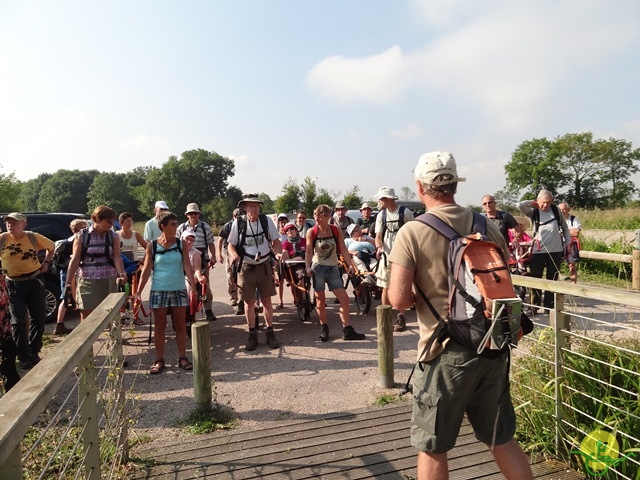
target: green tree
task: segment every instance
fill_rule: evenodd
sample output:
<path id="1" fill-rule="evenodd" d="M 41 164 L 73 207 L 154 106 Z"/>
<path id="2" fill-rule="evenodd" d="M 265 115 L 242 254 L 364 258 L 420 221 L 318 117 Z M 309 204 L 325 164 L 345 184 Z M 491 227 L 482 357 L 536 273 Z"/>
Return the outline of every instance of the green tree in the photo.
<path id="1" fill-rule="evenodd" d="M 99 174 L 99 170 L 58 170 L 43 184 L 38 201 L 38 210 L 52 212 L 66 212 L 89 213 L 87 195 L 94 178 Z"/>
<path id="2" fill-rule="evenodd" d="M 319 203 L 317 198 L 318 196 L 318 188 L 316 182 L 311 177 L 307 176 L 303 180 L 300 190 L 301 205 L 303 210 L 307 213 L 308 217 L 312 215 L 315 208 Z"/>
<path id="3" fill-rule="evenodd" d="M 274 207 L 277 213 L 283 212 L 288 214 L 295 211 L 299 208 L 300 203 L 301 189 L 294 178 L 289 177 L 282 188 L 283 194 L 275 200 Z"/>
<path id="4" fill-rule="evenodd" d="M 327 189 L 322 188 L 318 190 L 318 195 L 316 199 L 316 206 L 323 204 L 325 204 L 332 208 L 335 206 L 335 202 L 333 198 Z M 310 216 L 313 212 L 313 208 L 309 213 Z"/>
<path id="5" fill-rule="evenodd" d="M 201 149 L 184 151 L 179 159 L 175 156 L 171 156 L 160 168 L 148 170 L 146 185 L 137 192 L 141 203 L 140 208 L 150 217 L 153 213 L 153 207 L 156 201 L 161 199 L 167 202 L 172 211 L 181 214 L 188 203 L 196 202 L 200 205 L 204 205 L 214 199 L 225 195 L 228 187 L 228 178 L 234 175 L 235 162 L 214 152 Z"/>
<path id="6" fill-rule="evenodd" d="M 44 183 L 53 175 L 49 173 L 42 173 L 35 178 L 22 183 L 21 188 L 20 198 L 23 210 L 29 212 L 34 212 L 38 210 L 38 200 Z"/>
<path id="7" fill-rule="evenodd" d="M 10 212 L 23 210 L 23 206 L 20 197 L 22 189 L 21 182 L 16 178 L 13 172 L 7 175 L 0 174 L 0 211 Z"/>
<path id="8" fill-rule="evenodd" d="M 601 190 L 601 198 L 603 198 L 606 206 L 610 208 L 617 208 L 625 205 L 639 192 L 634 183 L 630 177 L 639 171 L 638 160 L 640 160 L 640 149 L 633 149 L 631 142 L 619 139 L 609 138 L 609 140 L 600 142 L 599 146 L 603 164 L 600 177 L 601 182 L 600 186 L 606 185 Z"/>
<path id="9" fill-rule="evenodd" d="M 222 225 L 232 218 L 233 212 L 242 197 L 242 191 L 238 188 L 234 186 L 228 188 L 227 192 L 224 196 L 215 198 L 210 202 L 200 207 L 204 215 L 209 220 L 211 224 Z"/>
<path id="10" fill-rule="evenodd" d="M 258 194 L 258 198 L 264 203 L 261 207 L 261 212 L 264 213 L 276 213 L 275 211 L 275 207 L 274 202 L 270 197 L 269 195 L 263 192 L 262 192 Z"/>
<path id="11" fill-rule="evenodd" d="M 134 191 L 137 179 L 129 173 L 121 173 L 105 172 L 97 175 L 94 179 L 88 193 L 88 211 L 93 211 L 98 205 L 106 205 L 116 210 L 119 214 L 125 211 L 132 213 L 137 221 L 145 218 L 138 208 L 138 201 L 134 195 Z"/>
<path id="12" fill-rule="evenodd" d="M 607 140 L 594 140 L 592 132 L 561 135 L 551 142 L 543 138 L 524 142 L 516 148 L 509 163 L 505 167 L 508 189 L 518 193 L 523 190 L 526 197 L 535 197 L 540 189 L 545 188 L 551 191 L 558 200 L 566 200 L 575 207 L 582 208 L 596 207 L 605 208 L 624 205 L 638 191 L 629 177 L 638 171 L 637 163 L 640 158 L 640 150 L 632 148 L 631 142 L 611 138 Z"/>
<path id="13" fill-rule="evenodd" d="M 359 185 L 354 185 L 345 195 L 343 200 L 348 209 L 359 209 L 363 202 L 363 198 L 359 193 Z"/>
<path id="14" fill-rule="evenodd" d="M 517 192 L 524 190 L 522 198 L 535 198 L 540 189 L 546 189 L 555 194 L 558 190 L 559 186 L 565 183 L 565 176 L 560 165 L 556 164 L 551 155 L 552 144 L 545 138 L 526 141 L 519 145 L 513 153 L 512 158 L 505 166 L 507 189 Z"/>

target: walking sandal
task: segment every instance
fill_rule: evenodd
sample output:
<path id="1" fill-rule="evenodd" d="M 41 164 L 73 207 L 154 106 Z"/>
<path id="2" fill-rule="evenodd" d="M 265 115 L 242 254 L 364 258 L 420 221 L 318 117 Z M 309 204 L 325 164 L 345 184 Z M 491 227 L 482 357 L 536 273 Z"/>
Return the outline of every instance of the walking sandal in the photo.
<path id="1" fill-rule="evenodd" d="M 157 374 L 161 373 L 164 369 L 165 368 L 165 364 L 164 359 L 157 359 L 154 363 L 150 368 L 149 373 L 152 374 Z"/>
<path id="2" fill-rule="evenodd" d="M 178 366 L 184 370 L 189 371 L 193 369 L 193 363 L 189 361 L 187 357 L 180 357 L 178 360 Z"/>

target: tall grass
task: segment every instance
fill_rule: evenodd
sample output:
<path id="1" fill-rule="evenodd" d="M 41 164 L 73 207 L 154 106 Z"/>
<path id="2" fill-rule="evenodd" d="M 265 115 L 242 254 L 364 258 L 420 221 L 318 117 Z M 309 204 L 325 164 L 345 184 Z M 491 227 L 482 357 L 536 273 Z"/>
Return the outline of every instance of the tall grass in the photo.
<path id="1" fill-rule="evenodd" d="M 630 209 L 596 210 L 572 210 L 571 214 L 578 217 L 584 229 L 624 230 L 633 230 L 640 229 L 640 209 Z"/>
<path id="2" fill-rule="evenodd" d="M 556 416 L 553 333 L 552 329 L 544 329 L 528 355 L 518 357 L 514 362 L 512 393 L 514 403 L 518 405 L 518 438 L 527 451 L 562 457 L 571 461 L 573 466 L 583 471 L 588 478 L 591 474 L 584 464 L 584 456 L 579 454 L 580 444 L 587 434 L 599 428 L 615 435 L 620 448 L 620 454 L 632 454 L 636 461 L 640 461 L 638 438 L 640 432 L 640 338 L 615 339 L 595 337 L 591 340 L 574 340 L 570 350 L 566 350 L 563 355 L 564 377 L 561 383 L 561 424 L 553 421 Z M 640 469 L 636 463 L 627 459 L 601 473 L 597 478 L 618 479 L 622 473 L 626 478 L 640 479 Z M 565 443 L 558 452 L 555 443 L 556 427 L 559 428 Z"/>

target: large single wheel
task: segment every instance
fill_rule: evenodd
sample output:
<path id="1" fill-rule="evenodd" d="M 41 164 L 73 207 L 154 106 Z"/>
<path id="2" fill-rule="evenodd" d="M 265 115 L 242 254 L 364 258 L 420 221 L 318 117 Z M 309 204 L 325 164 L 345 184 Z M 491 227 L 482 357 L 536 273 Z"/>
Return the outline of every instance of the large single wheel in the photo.
<path id="1" fill-rule="evenodd" d="M 363 314 L 367 314 L 370 310 L 371 307 L 372 297 L 371 289 L 361 284 L 360 287 L 354 290 L 355 302 L 359 312 Z"/>
<path id="2" fill-rule="evenodd" d="M 57 316 L 57 312 L 58 306 L 60 302 L 60 287 L 59 283 L 47 281 L 45 285 L 45 308 L 46 318 L 45 322 L 50 323 L 55 322 Z"/>
<path id="3" fill-rule="evenodd" d="M 305 292 L 299 291 L 301 290 L 296 289 L 296 299 L 295 304 L 296 302 L 297 312 L 298 316 L 301 321 L 306 321 L 305 309 L 306 305 Z"/>

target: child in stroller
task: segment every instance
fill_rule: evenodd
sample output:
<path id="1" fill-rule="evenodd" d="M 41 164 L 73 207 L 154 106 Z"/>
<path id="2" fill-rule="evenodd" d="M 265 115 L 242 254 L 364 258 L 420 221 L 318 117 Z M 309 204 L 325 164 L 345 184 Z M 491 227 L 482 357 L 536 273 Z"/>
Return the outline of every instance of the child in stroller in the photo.
<path id="1" fill-rule="evenodd" d="M 287 239 L 282 242 L 283 252 L 281 260 L 281 266 L 283 273 L 281 278 L 285 278 L 291 289 L 291 293 L 300 318 L 302 321 L 309 320 L 311 311 L 313 307 L 311 291 L 311 284 L 310 280 L 306 275 L 305 259 L 306 245 L 306 239 L 300 236 L 298 229 L 294 223 L 287 223 L 283 228 L 283 232 L 287 235 Z"/>
<path id="2" fill-rule="evenodd" d="M 282 258 L 283 263 L 287 260 L 304 260 L 306 248 L 306 239 L 300 236 L 297 228 L 294 223 L 291 222 L 286 224 L 283 228 L 284 233 L 287 235 L 287 239 L 282 242 L 283 251 Z M 294 280 L 298 283 L 303 279 L 306 274 L 304 263 L 295 263 L 289 262 L 290 265 L 295 265 L 295 268 L 290 272 Z M 292 295 L 295 300 L 296 297 L 294 287 L 292 286 Z"/>
<path id="3" fill-rule="evenodd" d="M 347 227 L 347 233 L 349 237 L 345 239 L 345 245 L 351 256 L 354 264 L 363 276 L 363 283 L 374 286 L 376 282 L 374 271 L 375 272 L 378 261 L 375 254 L 375 243 L 374 238 L 361 233 L 361 227 L 355 223 Z"/>

